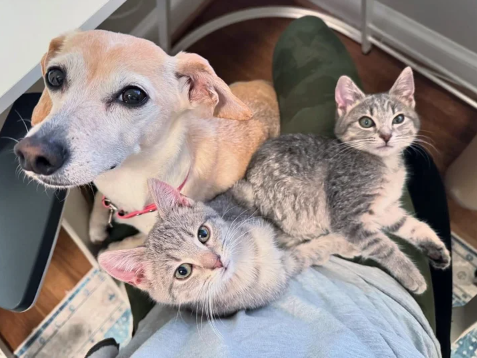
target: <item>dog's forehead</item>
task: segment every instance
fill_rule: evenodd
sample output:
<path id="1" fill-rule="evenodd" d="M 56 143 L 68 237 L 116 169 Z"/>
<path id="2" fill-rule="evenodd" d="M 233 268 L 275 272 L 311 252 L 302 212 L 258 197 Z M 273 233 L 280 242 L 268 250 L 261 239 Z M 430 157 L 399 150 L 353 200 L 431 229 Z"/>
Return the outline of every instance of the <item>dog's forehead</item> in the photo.
<path id="1" fill-rule="evenodd" d="M 80 58 L 86 68 L 86 72 L 90 78 L 96 78 L 109 75 L 113 72 L 124 71 L 128 71 L 147 76 L 151 76 L 159 74 L 165 63 L 168 57 L 166 53 L 152 42 L 132 36 L 128 35 L 98 30 L 80 32 L 67 37 L 62 47 L 58 57 L 68 57 L 72 60 L 75 58 Z M 70 58 L 69 54 L 74 54 Z"/>

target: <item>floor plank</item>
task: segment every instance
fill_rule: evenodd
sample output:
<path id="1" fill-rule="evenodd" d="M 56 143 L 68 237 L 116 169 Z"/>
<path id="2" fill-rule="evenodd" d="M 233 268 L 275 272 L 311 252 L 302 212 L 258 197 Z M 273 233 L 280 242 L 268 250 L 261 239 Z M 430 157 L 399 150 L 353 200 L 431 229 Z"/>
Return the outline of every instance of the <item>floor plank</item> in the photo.
<path id="1" fill-rule="evenodd" d="M 45 277 L 44 283 L 35 306 L 23 313 L 15 313 L 0 309 L 0 335 L 9 347 L 13 350 L 17 348 L 23 341 L 29 335 L 66 295 L 84 276 L 91 268 L 90 263 L 73 241 L 63 229 L 61 229 L 51 262 Z"/>

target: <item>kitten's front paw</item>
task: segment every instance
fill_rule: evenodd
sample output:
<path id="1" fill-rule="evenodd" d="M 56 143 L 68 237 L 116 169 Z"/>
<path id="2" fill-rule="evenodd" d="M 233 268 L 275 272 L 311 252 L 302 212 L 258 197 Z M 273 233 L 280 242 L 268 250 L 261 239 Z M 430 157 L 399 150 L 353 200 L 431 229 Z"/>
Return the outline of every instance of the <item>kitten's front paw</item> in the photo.
<path id="1" fill-rule="evenodd" d="M 451 263 L 451 257 L 449 251 L 444 245 L 440 246 L 434 245 L 427 245 L 420 248 L 425 252 L 429 259 L 431 264 L 434 268 L 441 269 L 445 269 L 449 267 Z"/>
<path id="2" fill-rule="evenodd" d="M 416 269 L 417 272 L 414 272 L 401 279 L 401 282 L 405 288 L 406 288 L 411 292 L 415 294 L 419 295 L 423 293 L 427 290 L 427 284 L 425 280 L 425 279 L 420 272 Z"/>
<path id="3" fill-rule="evenodd" d="M 354 245 L 348 242 L 347 242 L 340 246 L 340 249 L 338 255 L 345 258 L 351 259 L 355 257 L 360 256 L 361 253 L 359 249 Z"/>

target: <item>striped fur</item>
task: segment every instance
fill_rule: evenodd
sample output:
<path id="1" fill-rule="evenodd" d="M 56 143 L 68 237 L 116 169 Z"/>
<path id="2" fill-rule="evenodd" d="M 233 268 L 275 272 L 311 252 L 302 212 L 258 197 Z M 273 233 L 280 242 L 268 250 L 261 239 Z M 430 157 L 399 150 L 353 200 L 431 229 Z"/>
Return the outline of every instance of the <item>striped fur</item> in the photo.
<path id="1" fill-rule="evenodd" d="M 266 142 L 253 157 L 244 179 L 238 182 L 233 189 L 234 195 L 244 205 L 257 211 L 294 238 L 294 244 L 316 238 L 324 233 L 330 233 L 344 237 L 360 251 L 360 255 L 377 261 L 410 291 L 420 294 L 426 290 L 426 282 L 414 264 L 385 233 L 391 233 L 404 239 L 420 249 L 428 256 L 434 266 L 445 269 L 450 263 L 449 252 L 434 231 L 426 224 L 417 220 L 401 208 L 400 201 L 406 178 L 406 171 L 401 154 L 416 138 L 419 127 L 419 119 L 414 109 L 414 88 L 411 69 L 406 68 L 388 93 L 365 96 L 349 78 L 344 77 L 339 80 L 336 91 L 337 111 L 336 140 L 301 134 L 284 135 Z M 366 128 L 359 123 L 365 117 L 374 124 Z M 397 116 L 403 116 L 403 121 L 396 122 Z"/>
<path id="2" fill-rule="evenodd" d="M 330 234 L 315 240 L 304 242 L 295 247 L 291 245 L 289 236 L 249 210 L 239 206 L 230 193 L 222 194 L 206 204 L 193 202 L 187 198 L 176 199 L 179 193 L 166 197 L 166 191 L 155 193 L 163 196 L 155 203 L 163 205 L 158 211 L 160 218 L 150 233 L 144 247 L 125 250 L 107 251 L 99 256 L 99 261 L 102 267 L 114 277 L 128 282 L 149 293 L 152 298 L 158 302 L 186 309 L 210 317 L 229 315 L 239 310 L 259 308 L 275 300 L 284 292 L 290 279 L 310 266 L 324 264 L 332 253 L 350 257 L 356 254 L 354 247 L 341 238 Z M 213 268 L 202 265 L 204 255 L 218 255 L 224 267 Z M 187 278 L 182 280 L 175 277 L 176 268 L 185 263 L 192 265 L 192 274 Z M 209 228 L 211 236 L 205 244 L 199 241 L 197 235 L 199 229 L 203 224 Z M 176 190 L 169 186 L 169 192 Z"/>

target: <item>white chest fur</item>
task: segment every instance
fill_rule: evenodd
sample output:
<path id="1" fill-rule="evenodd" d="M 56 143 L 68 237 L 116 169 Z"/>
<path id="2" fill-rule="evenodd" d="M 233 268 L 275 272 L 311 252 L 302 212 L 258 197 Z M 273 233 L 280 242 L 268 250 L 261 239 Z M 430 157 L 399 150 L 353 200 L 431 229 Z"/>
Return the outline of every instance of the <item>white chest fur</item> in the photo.
<path id="1" fill-rule="evenodd" d="M 129 212 L 141 209 L 152 202 L 147 186 L 147 179 L 152 178 L 157 178 L 177 188 L 185 179 L 191 167 L 192 159 L 190 152 L 184 142 L 185 133 L 184 128 L 176 127 L 163 142 L 159 142 L 155 147 L 142 149 L 139 153 L 130 157 L 116 169 L 101 174 L 94 182 L 100 192 L 113 202 L 118 207 Z M 155 213 L 141 215 L 135 218 L 118 221 L 134 226 L 143 233 L 148 233 L 157 219 Z M 189 173 L 189 178 L 182 192 L 187 195 L 193 180 L 194 173 Z"/>
<path id="2" fill-rule="evenodd" d="M 406 178 L 406 169 L 404 165 L 402 157 L 392 157 L 390 158 L 386 158 L 384 171 L 381 183 L 377 191 L 376 201 L 373 204 L 372 210 L 376 212 L 383 212 L 401 198 L 402 193 Z"/>

